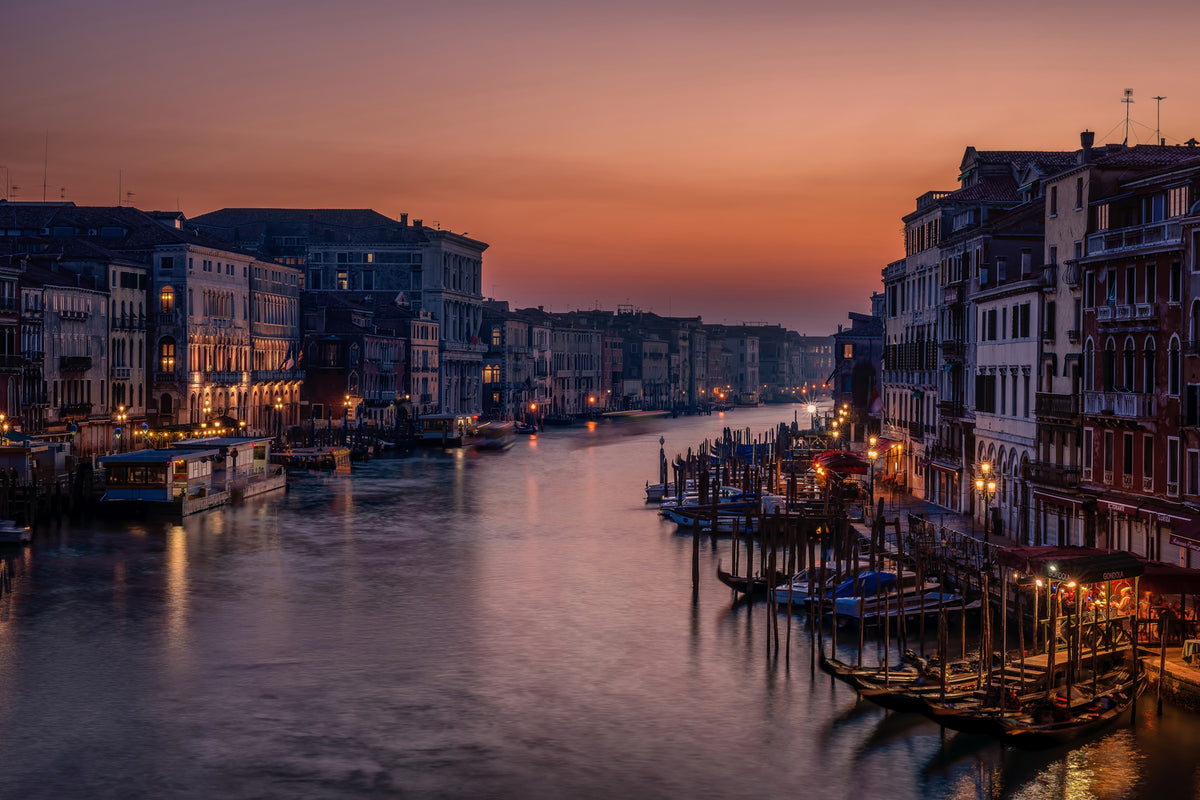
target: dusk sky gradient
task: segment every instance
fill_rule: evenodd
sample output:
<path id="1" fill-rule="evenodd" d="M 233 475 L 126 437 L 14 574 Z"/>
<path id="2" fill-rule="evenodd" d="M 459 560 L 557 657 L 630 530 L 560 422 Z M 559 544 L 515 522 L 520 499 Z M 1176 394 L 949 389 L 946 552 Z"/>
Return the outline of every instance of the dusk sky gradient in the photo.
<path id="1" fill-rule="evenodd" d="M 830 333 L 849 311 L 867 311 L 882 266 L 901 257 L 901 217 L 927 189 L 955 189 L 959 159 L 969 144 L 981 149 L 1076 149 L 1080 130 L 1095 130 L 1098 144 L 1124 139 L 1123 88 L 1135 89 L 1130 142 L 1153 142 L 1156 95 L 1162 95 L 1162 134 L 1172 145 L 1200 135 L 1195 35 L 1200 9 L 1195 3 L 1054 3 L 844 2 L 811 9 L 797 2 L 336 2 L 249 0 L 197 3 L 42 0 L 0 10 L 5 109 L 0 118 L 0 157 L 21 200 L 42 200 L 44 148 L 48 139 L 47 199 L 114 206 L 120 173 L 135 206 L 197 215 L 226 206 L 369 207 L 396 218 L 402 213 L 486 241 L 483 294 L 558 311 L 627 304 L 662 314 L 701 315 L 707 323 L 768 322 L 811 334 Z"/>

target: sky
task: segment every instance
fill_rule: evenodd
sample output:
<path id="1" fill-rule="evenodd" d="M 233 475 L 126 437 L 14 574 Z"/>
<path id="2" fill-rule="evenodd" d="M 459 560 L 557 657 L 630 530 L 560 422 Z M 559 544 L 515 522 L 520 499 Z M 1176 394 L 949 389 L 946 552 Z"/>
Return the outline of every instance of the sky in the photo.
<path id="1" fill-rule="evenodd" d="M 208 2 L 43 0 L 0 8 L 0 69 L 6 110 L 0 116 L 0 180 L 16 186 L 17 201 L 66 200 L 82 205 L 129 204 L 196 215 L 224 207 L 368 207 L 395 218 L 402 214 L 485 242 L 484 295 L 553 311 L 624 306 L 718 323 L 769 323 L 809 334 L 831 333 L 850 311 L 867 312 L 883 266 L 902 257 L 902 218 L 925 191 L 954 189 L 964 149 L 1075 150 L 1082 130 L 1096 131 L 1097 143 L 1123 141 L 1128 109 L 1131 143 L 1151 143 L 1158 123 L 1169 145 L 1200 137 L 1200 88 L 1192 55 L 1200 8 L 1192 2 L 1142 2 L 1136 14 L 1116 2 L 899 3 L 865 0 L 821 4 L 751 0 L 740 2 L 400 1 L 212 0 Z M 1134 89 L 1132 106 L 1121 104 L 1125 87 Z"/>

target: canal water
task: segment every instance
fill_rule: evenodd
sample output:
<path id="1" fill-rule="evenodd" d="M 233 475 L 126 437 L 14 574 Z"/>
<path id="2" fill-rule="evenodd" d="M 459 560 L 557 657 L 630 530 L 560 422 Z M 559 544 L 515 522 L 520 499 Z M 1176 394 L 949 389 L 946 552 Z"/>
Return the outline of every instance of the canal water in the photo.
<path id="1" fill-rule="evenodd" d="M 352 798 L 365 797 L 635 798 L 1168 798 L 1196 796 L 1200 718 L 1143 701 L 1134 728 L 1118 730 L 1075 750 L 1030 754 L 1003 750 L 988 739 L 943 733 L 931 722 L 856 702 L 854 692 L 814 670 L 806 623 L 793 620 L 790 656 L 768 654 L 764 606 L 737 606 L 713 574 L 719 561 L 729 564 L 729 541 L 702 539 L 700 592 L 691 591 L 691 542 L 644 505 L 643 484 L 656 479 L 660 435 L 670 456 L 730 427 L 760 432 L 780 421 L 808 424 L 801 406 L 777 406 L 633 425 L 549 430 L 502 453 L 440 452 L 374 460 L 349 476 L 299 475 L 286 493 L 190 517 L 180 525 L 92 523 L 43 531 L 32 545 L 7 555 L 14 588 L 0 603 L 0 798 Z"/>

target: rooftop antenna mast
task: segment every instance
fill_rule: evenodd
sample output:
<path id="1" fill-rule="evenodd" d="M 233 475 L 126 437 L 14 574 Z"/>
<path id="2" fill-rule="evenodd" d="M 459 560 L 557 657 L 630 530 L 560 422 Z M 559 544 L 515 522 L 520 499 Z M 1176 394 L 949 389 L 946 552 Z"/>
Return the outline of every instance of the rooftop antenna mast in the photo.
<path id="1" fill-rule="evenodd" d="M 1135 102 L 1132 97 L 1133 93 L 1133 88 L 1126 88 L 1124 91 L 1124 97 L 1121 102 L 1125 103 L 1126 105 L 1125 136 L 1123 145 L 1128 147 L 1130 115 L 1129 105 Z"/>
<path id="2" fill-rule="evenodd" d="M 1152 98 L 1156 101 L 1156 142 L 1161 145 L 1165 143 L 1161 137 L 1161 101 L 1167 99 L 1165 96 L 1156 96 Z"/>

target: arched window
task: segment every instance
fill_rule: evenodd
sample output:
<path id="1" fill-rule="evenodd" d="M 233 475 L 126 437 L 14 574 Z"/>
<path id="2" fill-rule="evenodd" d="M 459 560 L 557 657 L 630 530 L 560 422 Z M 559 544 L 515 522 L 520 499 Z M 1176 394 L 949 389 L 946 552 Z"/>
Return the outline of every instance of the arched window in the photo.
<path id="1" fill-rule="evenodd" d="M 1170 341 L 1168 357 L 1168 394 L 1174 396 L 1178 396 L 1180 392 L 1181 366 L 1180 340 L 1178 335 L 1173 335 Z"/>
<path id="2" fill-rule="evenodd" d="M 1110 336 L 1105 345 L 1102 381 L 1103 380 L 1104 391 L 1114 391 L 1116 384 L 1116 378 L 1115 374 L 1116 366 L 1116 347 L 1115 340 Z"/>
<path id="3" fill-rule="evenodd" d="M 1122 382 L 1122 387 L 1128 391 L 1135 391 L 1135 354 L 1134 343 L 1132 337 L 1127 337 L 1124 344 Z"/>
<path id="4" fill-rule="evenodd" d="M 1143 392 L 1148 393 L 1154 392 L 1156 387 L 1156 348 L 1154 338 L 1148 336 L 1145 341 L 1143 355 Z"/>
<path id="5" fill-rule="evenodd" d="M 1190 352 L 1197 352 L 1197 347 L 1200 346 L 1200 298 L 1193 300 L 1190 311 L 1189 339 L 1189 346 Z"/>
<path id="6" fill-rule="evenodd" d="M 161 291 L 160 296 L 160 309 L 162 314 L 172 314 L 174 310 L 174 305 L 175 297 L 173 288 L 170 286 L 164 286 Z"/>
<path id="7" fill-rule="evenodd" d="M 1084 351 L 1083 368 L 1084 370 L 1083 383 L 1085 390 L 1094 390 L 1094 344 L 1090 337 L 1085 344 Z"/>

